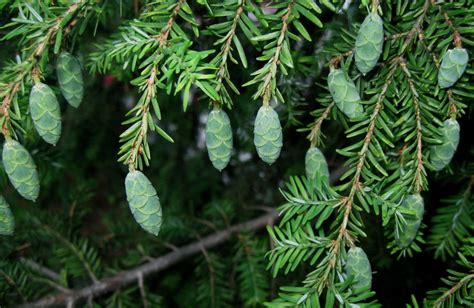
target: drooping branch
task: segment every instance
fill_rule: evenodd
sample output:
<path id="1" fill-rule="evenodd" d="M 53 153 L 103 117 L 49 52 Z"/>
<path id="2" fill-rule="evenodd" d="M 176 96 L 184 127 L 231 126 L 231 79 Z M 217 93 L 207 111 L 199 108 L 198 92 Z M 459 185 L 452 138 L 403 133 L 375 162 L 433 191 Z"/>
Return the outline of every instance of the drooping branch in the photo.
<path id="1" fill-rule="evenodd" d="M 262 92 L 263 100 L 263 105 L 268 106 L 272 95 L 272 91 L 271 87 L 272 81 L 276 76 L 281 55 L 283 46 L 287 35 L 289 20 L 294 3 L 290 1 L 286 9 L 286 13 L 281 17 L 281 21 L 282 25 L 278 38 L 274 53 L 272 57 L 269 61 L 270 64 L 268 73 L 266 75 L 263 80 Z"/>
<path id="2" fill-rule="evenodd" d="M 14 80 L 8 83 L 7 89 L 1 103 L 0 112 L 4 118 L 1 130 L 1 132 L 6 138 L 10 138 L 10 123 L 11 119 L 10 112 L 10 107 L 16 96 L 19 90 L 23 88 L 23 83 L 26 77 L 31 74 L 38 64 L 43 54 L 48 48 L 48 46 L 60 30 L 76 22 L 76 19 L 79 13 L 86 5 L 86 1 L 81 1 L 72 5 L 71 5 L 63 15 L 57 18 L 53 25 L 49 28 L 45 35 L 37 41 L 37 45 L 34 45 L 31 53 L 25 60 L 23 65 L 15 76 Z"/>
<path id="3" fill-rule="evenodd" d="M 116 290 L 120 288 L 139 281 L 140 277 L 145 277 L 168 268 L 184 259 L 200 252 L 204 249 L 208 249 L 223 243 L 236 233 L 247 231 L 254 231 L 260 229 L 269 224 L 271 224 L 277 219 L 278 215 L 277 211 L 273 211 L 262 216 L 244 223 L 235 225 L 225 230 L 220 231 L 203 238 L 202 240 L 183 246 L 174 251 L 164 255 L 131 270 L 121 272 L 111 277 L 105 278 L 87 287 L 67 293 L 61 293 L 41 299 L 35 302 L 25 304 L 20 307 L 39 307 L 63 305 L 73 302 L 84 300 L 91 297 L 96 297 L 102 294 Z"/>
<path id="4" fill-rule="evenodd" d="M 423 175 L 424 171 L 423 154 L 423 137 L 422 126 L 421 109 L 418 92 L 416 90 L 415 84 L 407 67 L 405 58 L 401 58 L 400 65 L 408 81 L 409 87 L 413 97 L 413 105 L 415 110 L 416 128 L 416 133 L 417 137 L 416 144 L 416 167 L 414 177 L 414 192 L 419 193 L 423 190 Z"/>

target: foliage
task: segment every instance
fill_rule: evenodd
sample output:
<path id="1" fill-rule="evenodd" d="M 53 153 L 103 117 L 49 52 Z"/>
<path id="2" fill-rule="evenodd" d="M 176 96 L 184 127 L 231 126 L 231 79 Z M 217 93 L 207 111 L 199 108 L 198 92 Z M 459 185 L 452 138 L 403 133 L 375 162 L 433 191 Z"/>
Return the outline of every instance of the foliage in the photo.
<path id="1" fill-rule="evenodd" d="M 399 306 L 403 304 L 446 307 L 473 305 L 473 198 L 474 168 L 469 119 L 473 97 L 474 4 L 471 0 L 437 1 L 243 0 L 143 0 L 80 0 L 40 1 L 0 0 L 0 34 L 4 47 L 0 52 L 0 126 L 4 139 L 1 176 L 0 231 L 3 235 L 0 251 L 0 306 L 26 304 L 55 293 L 66 294 L 140 265 L 218 231 L 257 217 L 263 210 L 279 210 L 279 221 L 267 226 L 267 232 L 239 232 L 217 249 L 201 248 L 201 254 L 149 277 L 137 276 L 134 283 L 88 299 L 88 306 L 259 307 Z M 412 259 L 424 265 L 419 272 L 389 272 Z M 391 277 L 390 285 L 407 286 L 405 291 L 396 294 L 381 282 L 383 274 Z M 438 269 L 450 268 L 442 286 L 432 284 L 443 274 Z M 410 300 L 410 283 L 420 284 Z"/>

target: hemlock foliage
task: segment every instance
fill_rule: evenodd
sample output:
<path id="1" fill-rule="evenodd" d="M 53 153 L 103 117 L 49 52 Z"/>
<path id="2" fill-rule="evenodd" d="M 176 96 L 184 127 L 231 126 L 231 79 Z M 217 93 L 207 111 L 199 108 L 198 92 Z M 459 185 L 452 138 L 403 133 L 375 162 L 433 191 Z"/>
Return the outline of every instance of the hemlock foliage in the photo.
<path id="1" fill-rule="evenodd" d="M 473 226 L 474 150 L 469 136 L 473 100 L 474 2 L 470 0 L 446 1 L 427 0 L 401 1 L 284 0 L 271 2 L 258 0 L 156 0 L 78 0 L 40 1 L 0 0 L 0 33 L 3 48 L 0 52 L 0 121 L 3 143 L 0 207 L 0 306 L 32 305 L 36 300 L 62 293 L 72 305 L 123 307 L 233 307 L 340 307 L 363 306 L 456 307 L 474 305 L 474 249 Z M 78 289 L 97 286 L 99 281 L 143 265 L 170 251 L 186 255 L 176 264 L 165 265 L 160 274 L 134 277 L 132 283 L 78 299 L 70 297 Z M 232 228 L 276 209 L 280 215 L 263 231 Z M 191 242 L 200 242 L 198 257 L 179 247 Z M 215 232 L 228 229 L 236 233 L 229 237 Z M 219 248 L 205 236 L 215 233 Z M 398 285 L 406 288 L 395 295 Z"/>

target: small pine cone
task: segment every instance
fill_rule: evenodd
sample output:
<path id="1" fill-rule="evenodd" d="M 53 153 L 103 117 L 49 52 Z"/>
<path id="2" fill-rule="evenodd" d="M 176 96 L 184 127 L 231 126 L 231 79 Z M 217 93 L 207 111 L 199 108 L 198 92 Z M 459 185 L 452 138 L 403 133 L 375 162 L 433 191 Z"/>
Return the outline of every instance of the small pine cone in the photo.
<path id="1" fill-rule="evenodd" d="M 442 129 L 441 127 L 442 139 L 442 144 L 436 145 L 432 147 L 430 153 L 430 157 L 431 163 L 436 171 L 442 170 L 444 168 L 449 164 L 457 149 L 459 143 L 460 135 L 460 128 L 459 123 L 453 119 L 449 119 L 444 121 Z"/>
<path id="2" fill-rule="evenodd" d="M 282 129 L 277 112 L 271 106 L 261 106 L 255 119 L 254 134 L 254 142 L 259 156 L 262 160 L 270 165 L 276 161 L 280 154 L 283 142 Z"/>
<path id="3" fill-rule="evenodd" d="M 10 209 L 9 205 L 6 201 L 1 195 L 0 197 L 0 235 L 12 235 L 14 232 L 15 223 L 14 218 Z"/>
<path id="4" fill-rule="evenodd" d="M 349 249 L 347 255 L 347 259 L 345 269 L 347 276 L 354 276 L 354 281 L 352 285 L 354 289 L 367 288 L 371 289 L 372 281 L 372 272 L 370 263 L 368 258 L 364 250 L 358 247 L 353 247 Z"/>
<path id="5" fill-rule="evenodd" d="M 421 224 L 424 212 L 424 202 L 422 197 L 418 193 L 413 195 L 408 195 L 400 206 L 404 209 L 409 210 L 414 212 L 414 216 L 412 215 L 406 215 L 404 216 L 406 223 L 402 232 L 399 233 L 398 238 L 396 235 L 396 239 L 397 245 L 401 248 L 406 248 L 410 246 L 410 245 L 416 237 L 418 231 Z"/>
<path id="6" fill-rule="evenodd" d="M 162 224 L 162 212 L 160 202 L 158 197 L 156 191 L 146 176 L 142 172 L 134 170 L 136 171 L 130 171 L 126 177 L 125 183 L 127 199 L 132 213 L 138 224 L 145 230 L 155 235 L 158 235 Z"/>
<path id="7" fill-rule="evenodd" d="M 311 180 L 315 183 L 320 183 L 326 186 L 329 186 L 329 171 L 327 163 L 323 153 L 316 147 L 311 147 L 307 152 L 305 158 L 305 165 L 306 177 Z"/>
<path id="8" fill-rule="evenodd" d="M 221 109 L 211 110 L 209 114 L 206 126 L 206 145 L 209 157 L 214 167 L 220 171 L 224 169 L 230 161 L 233 145 L 233 139 L 231 126 L 229 118 L 226 113 L 226 112 Z"/>
<path id="9" fill-rule="evenodd" d="M 37 170 L 36 166 L 32 158 L 26 149 L 21 144 L 14 140 L 9 140 L 4 143 L 2 157 L 4 168 L 12 184 L 21 196 L 28 200 L 35 201 L 39 194 L 40 188 Z"/>
<path id="10" fill-rule="evenodd" d="M 384 36 L 383 21 L 377 13 L 370 13 L 364 20 L 360 28 L 356 39 L 355 48 L 355 62 L 358 69 L 364 76 L 375 67 L 383 50 Z"/>
<path id="11" fill-rule="evenodd" d="M 438 83 L 441 88 L 446 88 L 450 87 L 456 83 L 461 76 L 462 76 L 466 69 L 468 61 L 468 53 L 464 48 L 456 47 L 456 48 L 448 50 L 442 59 L 441 65 L 438 72 Z"/>
<path id="12" fill-rule="evenodd" d="M 70 54 L 66 52 L 62 52 L 58 58 L 57 65 L 57 75 L 60 86 L 61 91 L 63 95 L 70 105 L 76 108 L 81 104 L 83 97 L 84 92 L 84 88 L 82 72 L 79 61 L 75 57 Z"/>
<path id="13" fill-rule="evenodd" d="M 29 103 L 30 113 L 37 131 L 42 138 L 48 143 L 55 145 L 60 138 L 61 130 L 61 117 L 59 104 L 56 97 L 50 87 L 41 83 L 39 83 L 34 85 L 30 92 Z"/>
<path id="14" fill-rule="evenodd" d="M 337 106 L 345 115 L 351 119 L 361 117 L 364 111 L 361 101 L 359 93 L 354 83 L 351 79 L 346 76 L 345 72 L 341 69 L 333 69 L 328 76 L 328 88 L 331 94 L 331 95 Z"/>

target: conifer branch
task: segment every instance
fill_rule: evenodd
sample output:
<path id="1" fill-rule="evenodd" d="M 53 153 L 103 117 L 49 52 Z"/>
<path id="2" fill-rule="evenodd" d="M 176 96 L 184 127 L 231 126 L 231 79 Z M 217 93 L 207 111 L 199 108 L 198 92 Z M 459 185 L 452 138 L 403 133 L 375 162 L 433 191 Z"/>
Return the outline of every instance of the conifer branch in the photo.
<path id="1" fill-rule="evenodd" d="M 434 300 L 433 307 L 436 308 L 442 308 L 445 302 L 450 300 L 450 298 L 464 286 L 470 284 L 473 280 L 474 282 L 474 274 L 471 269 L 471 274 L 469 274 L 464 277 L 457 282 L 450 288 L 443 293 L 435 302 Z"/>
<path id="2" fill-rule="evenodd" d="M 47 225 L 43 224 L 41 224 L 41 228 L 42 226 L 48 233 L 52 235 L 57 239 L 73 253 L 81 263 L 86 272 L 93 283 L 97 283 L 99 281 L 98 280 L 93 270 L 91 265 L 89 263 L 81 250 L 77 248 L 74 244 L 64 237 L 59 233 L 58 232 Z"/>
<path id="3" fill-rule="evenodd" d="M 272 94 L 272 82 L 276 77 L 282 49 L 286 38 L 288 27 L 289 19 L 293 5 L 293 1 L 289 1 L 288 5 L 286 9 L 286 13 L 281 17 L 281 22 L 282 26 L 277 40 L 277 44 L 275 48 L 274 53 L 272 57 L 269 61 L 270 66 L 268 71 L 266 75 L 263 80 L 263 84 L 261 93 L 263 97 L 263 105 L 268 107 Z"/>
<path id="4" fill-rule="evenodd" d="M 273 224 L 278 217 L 276 210 L 254 219 L 234 226 L 233 226 L 205 237 L 199 241 L 180 247 L 175 251 L 171 252 L 135 268 L 121 272 L 113 276 L 106 278 L 100 280 L 90 286 L 67 293 L 60 293 L 56 295 L 46 297 L 35 302 L 25 304 L 20 307 L 43 307 L 63 305 L 69 302 L 76 303 L 90 297 L 96 297 L 108 292 L 112 291 L 133 283 L 136 283 L 140 274 L 144 277 L 164 270 L 178 263 L 184 259 L 200 252 L 204 249 L 209 249 L 218 245 L 226 241 L 235 234 L 246 231 L 255 231 L 260 229 L 269 224 Z"/>
<path id="5" fill-rule="evenodd" d="M 453 42 L 456 47 L 461 47 L 462 45 L 462 38 L 460 33 L 456 27 L 455 27 L 453 22 L 447 13 L 443 9 L 441 5 L 435 0 L 431 0 L 431 4 L 438 9 L 440 14 L 444 17 L 446 23 L 452 31 L 453 33 Z"/>
<path id="6" fill-rule="evenodd" d="M 359 157 L 356 166 L 356 170 L 352 180 L 352 185 L 349 193 L 347 197 L 343 197 L 340 204 L 344 212 L 342 222 L 339 227 L 338 230 L 337 238 L 331 243 L 330 254 L 329 268 L 334 268 L 336 265 L 336 261 L 339 254 L 342 243 L 346 241 L 351 246 L 355 245 L 354 240 L 348 232 L 347 228 L 356 192 L 362 188 L 362 184 L 360 181 L 362 171 L 365 165 L 367 155 L 374 131 L 379 113 L 382 106 L 385 95 L 395 75 L 400 59 L 401 58 L 395 58 L 392 62 L 392 67 L 387 76 L 382 89 L 379 95 L 373 111 L 370 117 L 370 121 L 367 129 L 367 133 L 364 139 L 362 148 L 358 155 Z"/>
<path id="7" fill-rule="evenodd" d="M 147 147 L 146 138 L 149 127 L 153 127 L 154 123 L 149 123 L 152 118 L 150 114 L 150 105 L 153 99 L 156 99 L 157 77 L 159 73 L 159 66 L 161 58 L 160 55 L 162 53 L 168 42 L 168 38 L 177 17 L 185 1 L 186 0 L 178 0 L 175 5 L 165 25 L 159 34 L 153 37 L 158 43 L 158 48 L 153 56 L 155 59 L 152 64 L 148 77 L 145 82 L 145 86 L 143 92 L 144 99 L 140 107 L 137 111 L 137 115 L 140 115 L 140 121 L 135 123 L 140 123 L 139 129 L 134 133 L 133 142 L 129 151 L 124 155 L 128 155 L 126 163 L 132 172 L 138 165 L 138 158 L 146 151 L 145 147 Z M 121 149 L 125 149 L 128 147 L 124 147 Z M 146 156 L 144 161 L 147 161 Z"/>
<path id="8" fill-rule="evenodd" d="M 216 86 L 215 90 L 220 94 L 221 88 L 223 85 L 223 81 L 226 75 L 227 70 L 228 70 L 227 66 L 227 62 L 229 54 L 231 50 L 231 45 L 233 40 L 236 35 L 237 26 L 240 20 L 240 16 L 244 11 L 246 0 L 242 0 L 238 6 L 232 21 L 232 24 L 230 30 L 227 35 L 227 38 L 221 48 L 221 59 L 218 68 L 216 76 Z M 224 103 L 221 100 L 220 102 L 214 101 L 215 106 L 219 106 Z"/>
<path id="9" fill-rule="evenodd" d="M 439 57 L 433 49 L 427 44 L 426 39 L 422 30 L 420 29 L 419 28 L 418 37 L 420 42 L 423 47 L 431 56 L 433 60 L 433 62 L 437 69 L 439 69 L 440 65 L 440 61 Z M 449 107 L 448 108 L 448 114 L 451 118 L 456 119 L 458 115 L 458 110 L 452 89 L 448 88 L 446 91 L 448 98 Z"/>
<path id="10" fill-rule="evenodd" d="M 415 112 L 416 130 L 416 167 L 414 177 L 414 192 L 419 194 L 422 190 L 424 185 L 423 182 L 424 165 L 423 162 L 423 141 L 422 122 L 419 98 L 419 96 L 406 64 L 406 60 L 402 57 L 400 59 L 400 66 L 405 74 L 409 84 L 409 88 L 412 93 L 413 104 Z"/>
<path id="11" fill-rule="evenodd" d="M 27 76 L 31 75 L 33 70 L 35 70 L 37 65 L 44 53 L 48 48 L 51 42 L 58 32 L 75 22 L 79 12 L 84 9 L 88 0 L 84 0 L 73 4 L 65 11 L 63 15 L 55 20 L 55 21 L 43 37 L 36 41 L 31 54 L 21 63 L 17 65 L 19 71 L 14 75 L 15 79 L 8 83 L 6 92 L 1 94 L 4 96 L 0 107 L 0 111 L 3 117 L 1 120 L 2 125 L 1 132 L 7 140 L 9 139 L 11 134 L 10 130 L 11 122 L 10 108 L 12 103 L 15 99 L 19 90 L 23 88 L 23 85 Z"/>
<path id="12" fill-rule="evenodd" d="M 60 277 L 59 274 L 48 268 L 43 266 L 44 265 L 39 264 L 32 260 L 23 258 L 20 258 L 20 262 L 32 270 L 45 276 L 52 280 L 57 281 L 61 278 Z"/>
<path id="13" fill-rule="evenodd" d="M 309 133 L 308 138 L 311 144 L 311 146 L 315 146 L 317 145 L 319 141 L 319 137 L 321 133 L 321 126 L 323 122 L 329 115 L 331 111 L 335 104 L 333 100 L 324 110 L 323 112 L 317 119 L 314 123 L 311 128 L 310 135 Z"/>

